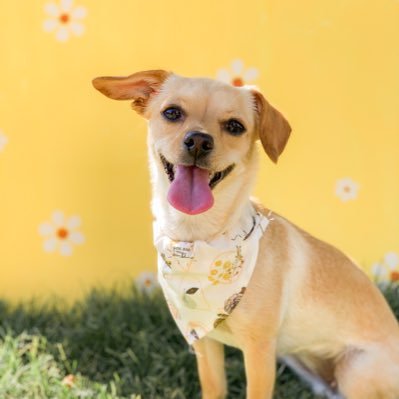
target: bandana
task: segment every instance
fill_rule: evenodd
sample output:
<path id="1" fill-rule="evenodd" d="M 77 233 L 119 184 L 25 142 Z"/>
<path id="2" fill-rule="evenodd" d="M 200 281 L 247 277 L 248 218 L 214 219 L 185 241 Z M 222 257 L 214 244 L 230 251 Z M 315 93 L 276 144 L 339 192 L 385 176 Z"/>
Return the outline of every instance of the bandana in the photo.
<path id="1" fill-rule="evenodd" d="M 171 313 L 181 332 L 189 344 L 203 337 L 215 328 L 230 315 L 242 298 L 253 272 L 257 258 L 259 246 L 259 241 L 266 229 L 271 219 L 270 214 L 266 217 L 255 210 L 246 228 L 237 228 L 227 233 L 210 242 L 203 241 L 185 242 L 172 240 L 160 231 L 158 224 L 154 221 L 154 243 L 158 253 L 158 278 Z"/>

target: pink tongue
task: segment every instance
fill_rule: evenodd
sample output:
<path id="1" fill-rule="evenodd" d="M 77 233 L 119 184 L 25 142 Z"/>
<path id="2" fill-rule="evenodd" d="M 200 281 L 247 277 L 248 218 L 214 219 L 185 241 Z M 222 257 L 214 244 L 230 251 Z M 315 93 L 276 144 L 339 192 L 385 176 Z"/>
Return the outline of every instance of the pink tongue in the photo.
<path id="1" fill-rule="evenodd" d="M 170 186 L 167 198 L 170 204 L 179 211 L 192 215 L 198 214 L 204 212 L 212 207 L 214 200 L 209 184 L 209 173 L 207 170 L 192 166 L 177 165 L 174 179 Z"/>

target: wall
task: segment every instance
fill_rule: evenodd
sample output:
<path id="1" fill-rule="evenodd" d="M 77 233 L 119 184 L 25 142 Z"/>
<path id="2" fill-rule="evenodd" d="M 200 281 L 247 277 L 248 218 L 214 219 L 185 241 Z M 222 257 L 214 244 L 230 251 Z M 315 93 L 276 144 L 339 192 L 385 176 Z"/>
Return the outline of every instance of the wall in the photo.
<path id="1" fill-rule="evenodd" d="M 245 1 L 207 0 L 189 2 L 180 0 L 160 1 L 119 0 L 114 2 L 95 0 L 21 2 L 3 0 L 0 11 L 0 297 L 16 299 L 57 294 L 73 300 L 93 286 L 109 286 L 131 280 L 142 272 L 155 270 L 155 254 L 152 247 L 149 185 L 147 167 L 145 122 L 131 111 L 128 103 L 112 102 L 93 90 L 90 79 L 100 75 L 125 75 L 144 69 L 161 68 L 185 75 L 217 77 L 258 85 L 273 104 L 285 114 L 293 128 L 292 138 L 278 165 L 272 165 L 264 156 L 255 194 L 267 205 L 314 234 L 335 244 L 356 259 L 364 269 L 385 279 L 397 279 L 399 275 L 399 73 L 398 25 L 399 1 L 366 2 L 357 0 L 338 1 L 252 0 Z"/>

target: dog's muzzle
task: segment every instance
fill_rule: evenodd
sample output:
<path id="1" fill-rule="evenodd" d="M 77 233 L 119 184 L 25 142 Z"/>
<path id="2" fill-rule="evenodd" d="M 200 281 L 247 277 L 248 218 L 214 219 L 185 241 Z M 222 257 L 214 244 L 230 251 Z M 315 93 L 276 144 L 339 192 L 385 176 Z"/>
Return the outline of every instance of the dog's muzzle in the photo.
<path id="1" fill-rule="evenodd" d="M 162 164 L 170 182 L 167 197 L 169 204 L 181 212 L 191 215 L 195 215 L 205 212 L 213 206 L 214 200 L 212 189 L 230 173 L 234 167 L 234 163 L 222 171 L 212 172 L 209 166 L 211 162 L 209 155 L 214 149 L 214 141 L 212 136 L 203 132 L 191 131 L 186 134 L 182 142 L 183 150 L 181 154 L 181 161 L 175 165 L 171 163 L 160 153 L 160 157 Z"/>

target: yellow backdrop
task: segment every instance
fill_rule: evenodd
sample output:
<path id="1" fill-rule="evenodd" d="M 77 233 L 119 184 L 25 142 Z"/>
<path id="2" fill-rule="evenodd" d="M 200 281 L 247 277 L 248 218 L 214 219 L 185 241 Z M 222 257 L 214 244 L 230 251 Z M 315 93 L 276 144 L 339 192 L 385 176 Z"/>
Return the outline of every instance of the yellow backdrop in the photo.
<path id="1" fill-rule="evenodd" d="M 98 0 L 53 1 L 39 0 L 22 2 L 2 0 L 0 11 L 0 297 L 18 299 L 56 293 L 70 299 L 78 297 L 92 286 L 108 286 L 131 280 L 144 271 L 155 271 L 155 253 L 152 247 L 150 196 L 147 167 L 145 122 L 130 110 L 129 104 L 107 100 L 91 87 L 91 78 L 100 75 L 126 75 L 143 69 L 164 68 L 184 75 L 218 77 L 236 84 L 249 83 L 258 85 L 272 103 L 286 115 L 293 128 L 292 138 L 278 165 L 274 166 L 264 156 L 255 194 L 270 207 L 319 237 L 335 244 L 354 258 L 367 270 L 386 280 L 399 278 L 399 50 L 399 2 L 395 0 L 368 1 L 264 0 L 141 1 L 137 0 L 104 1 Z"/>

